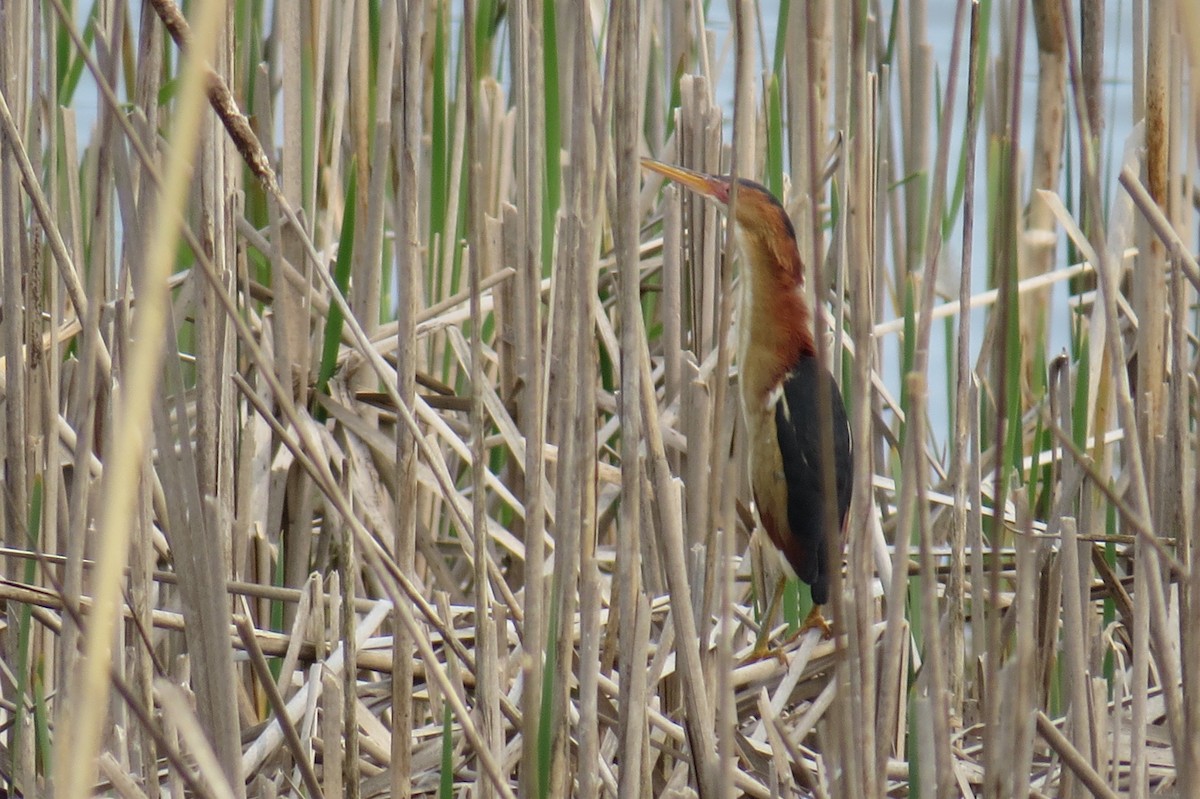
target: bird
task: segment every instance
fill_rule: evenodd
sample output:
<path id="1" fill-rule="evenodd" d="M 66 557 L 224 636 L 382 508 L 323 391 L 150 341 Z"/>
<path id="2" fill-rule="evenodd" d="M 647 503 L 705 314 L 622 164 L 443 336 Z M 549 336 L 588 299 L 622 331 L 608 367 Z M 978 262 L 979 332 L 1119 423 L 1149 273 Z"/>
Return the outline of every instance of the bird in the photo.
<path id="1" fill-rule="evenodd" d="M 809 586 L 814 607 L 799 631 L 820 628 L 827 637 L 831 632 L 820 608 L 829 602 L 830 581 L 829 542 L 836 541 L 839 559 L 852 492 L 853 452 L 851 434 L 842 396 L 834 377 L 820 360 L 815 347 L 811 313 L 804 295 L 804 269 L 791 220 L 779 200 L 761 184 L 739 177 L 733 221 L 742 265 L 738 288 L 737 357 L 740 404 L 748 435 L 749 481 L 759 522 L 789 571 Z M 641 165 L 728 209 L 734 182 L 731 177 L 706 174 L 644 157 Z M 819 391 L 828 390 L 829 420 L 832 424 L 832 485 L 827 493 L 823 484 L 826 452 L 822 444 Z M 768 609 L 752 658 L 767 654 L 766 638 L 786 580 L 780 579 Z M 835 501 L 837 529 L 827 529 L 826 499 Z"/>

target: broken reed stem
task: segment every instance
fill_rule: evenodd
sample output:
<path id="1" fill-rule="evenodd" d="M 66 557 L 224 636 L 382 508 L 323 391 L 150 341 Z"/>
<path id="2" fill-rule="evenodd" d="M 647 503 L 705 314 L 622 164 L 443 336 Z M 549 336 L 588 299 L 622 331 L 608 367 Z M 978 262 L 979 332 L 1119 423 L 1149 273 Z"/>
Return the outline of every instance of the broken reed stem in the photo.
<path id="1" fill-rule="evenodd" d="M 1118 794 L 1109 788 L 1083 756 L 1042 711 L 1036 712 L 1036 726 L 1043 739 L 1050 745 L 1072 771 L 1095 796 L 1104 799 L 1116 799 Z"/>

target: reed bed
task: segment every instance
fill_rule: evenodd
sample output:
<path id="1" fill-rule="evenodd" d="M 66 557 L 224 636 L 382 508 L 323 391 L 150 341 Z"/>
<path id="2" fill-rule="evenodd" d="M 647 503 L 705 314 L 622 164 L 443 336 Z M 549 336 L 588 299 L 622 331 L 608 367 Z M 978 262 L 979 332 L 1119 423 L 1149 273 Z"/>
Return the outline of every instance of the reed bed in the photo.
<path id="1" fill-rule="evenodd" d="M 1197 515 L 1197 161 L 1200 151 L 1200 13 L 1191 3 L 730 1 L 727 27 L 709 25 L 709 3 L 399 2 L 191 3 L 44 0 L 0 5 L 0 456 L 3 460 L 0 777 L 9 796 L 375 797 L 380 796 L 1200 796 L 1200 519 Z M 844 568 L 834 573 L 833 638 L 792 636 L 808 592 L 789 585 L 777 659 L 747 660 L 778 567 L 754 530 L 730 336 L 739 263 L 718 211 L 640 172 L 640 155 L 762 180 L 793 215 L 822 349 L 845 393 L 857 454 Z M 1132 74 L 1117 74 L 1113 40 L 1131 51 Z M 1114 96 L 1127 97 L 1132 119 L 1111 120 Z"/>

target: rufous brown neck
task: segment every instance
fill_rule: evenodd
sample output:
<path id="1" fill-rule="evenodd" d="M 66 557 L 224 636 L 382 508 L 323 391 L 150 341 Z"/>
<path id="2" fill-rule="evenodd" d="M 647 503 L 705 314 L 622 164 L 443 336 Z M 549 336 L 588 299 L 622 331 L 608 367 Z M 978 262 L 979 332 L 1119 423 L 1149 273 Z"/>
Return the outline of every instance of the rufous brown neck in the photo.
<path id="1" fill-rule="evenodd" d="M 739 225 L 738 236 L 743 258 L 741 277 L 738 341 L 739 368 L 743 397 L 746 402 L 762 402 L 801 357 L 815 353 L 810 314 L 803 292 L 803 265 L 793 238 L 748 233 Z"/>

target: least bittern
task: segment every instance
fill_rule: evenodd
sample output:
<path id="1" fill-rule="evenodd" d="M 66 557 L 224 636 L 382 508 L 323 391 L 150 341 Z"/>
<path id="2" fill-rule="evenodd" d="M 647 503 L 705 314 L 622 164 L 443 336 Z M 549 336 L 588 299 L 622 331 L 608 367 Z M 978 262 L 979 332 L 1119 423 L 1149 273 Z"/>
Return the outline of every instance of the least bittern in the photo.
<path id="1" fill-rule="evenodd" d="M 820 609 L 829 600 L 830 568 L 827 555 L 830 540 L 840 543 L 851 498 L 852 452 L 850 431 L 840 390 L 815 351 L 811 314 L 803 294 L 804 270 L 791 220 L 780 202 L 763 185 L 739 178 L 734 222 L 743 265 L 739 283 L 737 350 L 741 404 L 749 438 L 749 474 L 758 520 L 789 570 L 810 586 L 813 608 L 801 630 L 817 627 L 830 631 Z M 729 176 L 713 176 L 643 158 L 642 165 L 728 208 L 733 184 Z M 832 433 L 833 483 L 827 491 L 823 483 L 826 460 L 821 438 L 819 390 L 823 382 L 827 389 Z M 766 615 L 755 651 L 757 656 L 766 653 L 766 638 L 785 583 L 780 580 Z M 837 502 L 836 528 L 830 528 L 825 515 L 827 497 Z"/>

